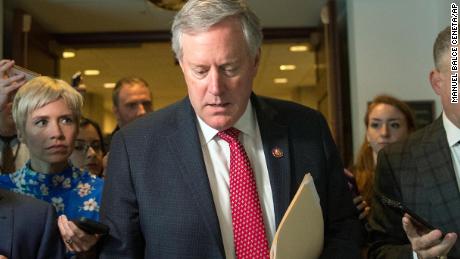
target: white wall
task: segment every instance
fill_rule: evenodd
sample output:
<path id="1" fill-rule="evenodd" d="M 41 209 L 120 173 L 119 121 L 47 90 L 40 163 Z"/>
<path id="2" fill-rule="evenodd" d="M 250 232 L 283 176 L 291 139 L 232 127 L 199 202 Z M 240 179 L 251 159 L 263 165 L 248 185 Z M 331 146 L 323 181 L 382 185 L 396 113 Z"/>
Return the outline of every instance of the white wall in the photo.
<path id="1" fill-rule="evenodd" d="M 347 0 L 350 69 L 353 140 L 355 155 L 362 141 L 365 131 L 363 120 L 367 103 L 376 95 L 384 93 L 389 94 L 404 100 L 436 100 L 435 112 L 437 116 L 441 111 L 441 107 L 437 97 L 432 90 L 428 80 L 428 75 L 433 65 L 432 56 L 432 46 L 438 32 L 450 23 L 450 5 L 453 1 L 458 4 L 459 0 L 387 0 L 383 1 L 373 0 Z"/>

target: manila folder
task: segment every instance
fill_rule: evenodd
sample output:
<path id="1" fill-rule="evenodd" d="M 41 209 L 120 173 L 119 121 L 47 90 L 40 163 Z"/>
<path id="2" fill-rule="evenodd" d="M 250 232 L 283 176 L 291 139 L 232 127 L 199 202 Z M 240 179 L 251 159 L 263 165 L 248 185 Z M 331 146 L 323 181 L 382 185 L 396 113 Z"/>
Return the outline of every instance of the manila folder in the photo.
<path id="1" fill-rule="evenodd" d="M 319 258 L 322 251 L 324 239 L 324 223 L 318 194 L 316 190 L 312 176 L 308 173 L 304 177 L 302 182 L 294 197 L 285 213 L 275 234 L 271 249 L 271 259 L 302 259 Z"/>

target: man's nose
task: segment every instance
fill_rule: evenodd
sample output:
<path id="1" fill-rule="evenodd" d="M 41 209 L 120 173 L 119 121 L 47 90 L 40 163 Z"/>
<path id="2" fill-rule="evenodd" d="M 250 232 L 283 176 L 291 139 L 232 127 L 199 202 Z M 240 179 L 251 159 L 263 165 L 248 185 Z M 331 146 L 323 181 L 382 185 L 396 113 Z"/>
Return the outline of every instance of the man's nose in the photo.
<path id="1" fill-rule="evenodd" d="M 210 93 L 215 96 L 217 96 L 221 95 L 224 89 L 224 86 L 222 82 L 222 75 L 218 72 L 221 72 L 217 69 L 211 69 L 209 72 L 209 77 L 208 86 L 207 88 L 209 93 Z"/>
<path id="2" fill-rule="evenodd" d="M 139 103 L 137 107 L 137 115 L 140 116 L 146 114 L 147 112 L 143 104 L 141 103 Z"/>

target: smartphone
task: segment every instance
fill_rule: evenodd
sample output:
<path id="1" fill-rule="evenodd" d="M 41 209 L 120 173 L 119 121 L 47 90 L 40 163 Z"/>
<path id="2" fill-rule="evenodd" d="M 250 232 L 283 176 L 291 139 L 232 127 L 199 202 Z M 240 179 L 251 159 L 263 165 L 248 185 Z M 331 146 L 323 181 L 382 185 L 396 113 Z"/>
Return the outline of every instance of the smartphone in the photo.
<path id="1" fill-rule="evenodd" d="M 360 194 L 360 192 L 359 192 L 356 180 L 353 176 L 352 178 L 348 178 L 348 181 L 349 187 L 354 196 L 359 196 Z"/>
<path id="2" fill-rule="evenodd" d="M 423 218 L 405 206 L 405 205 L 398 201 L 393 200 L 383 195 L 379 195 L 380 197 L 381 202 L 386 206 L 392 208 L 392 209 L 397 211 L 401 216 L 402 217 L 406 213 L 412 218 L 412 222 L 416 228 L 423 231 L 423 230 L 430 231 L 436 229 L 433 225 L 428 222 Z"/>
<path id="3" fill-rule="evenodd" d="M 108 226 L 100 222 L 96 221 L 84 217 L 80 217 L 82 218 L 72 220 L 76 226 L 85 232 L 89 234 L 99 234 L 104 235 L 108 234 L 109 230 Z"/>
<path id="4" fill-rule="evenodd" d="M 345 170 L 345 174 L 347 181 L 348 186 L 350 191 L 352 192 L 354 198 L 355 197 L 360 195 L 357 184 L 356 180 L 354 176 L 351 172 L 346 169 Z"/>
<path id="5" fill-rule="evenodd" d="M 24 74 L 25 76 L 25 80 L 28 81 L 36 77 L 40 76 L 41 75 L 37 73 L 27 69 L 20 66 L 14 65 L 13 67 L 9 69 L 7 73 L 9 77 L 11 77 L 17 75 Z"/>

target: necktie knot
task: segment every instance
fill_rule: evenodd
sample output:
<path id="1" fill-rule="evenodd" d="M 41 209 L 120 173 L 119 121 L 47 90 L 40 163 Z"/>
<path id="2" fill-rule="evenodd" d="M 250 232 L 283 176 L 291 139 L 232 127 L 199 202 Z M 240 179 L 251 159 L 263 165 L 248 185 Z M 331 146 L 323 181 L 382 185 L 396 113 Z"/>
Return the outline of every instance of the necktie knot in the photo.
<path id="1" fill-rule="evenodd" d="M 222 139 L 229 143 L 231 143 L 237 141 L 238 141 L 238 137 L 240 133 L 241 132 L 237 129 L 233 127 L 231 127 L 226 130 L 218 132 L 218 134 L 217 135 Z"/>

